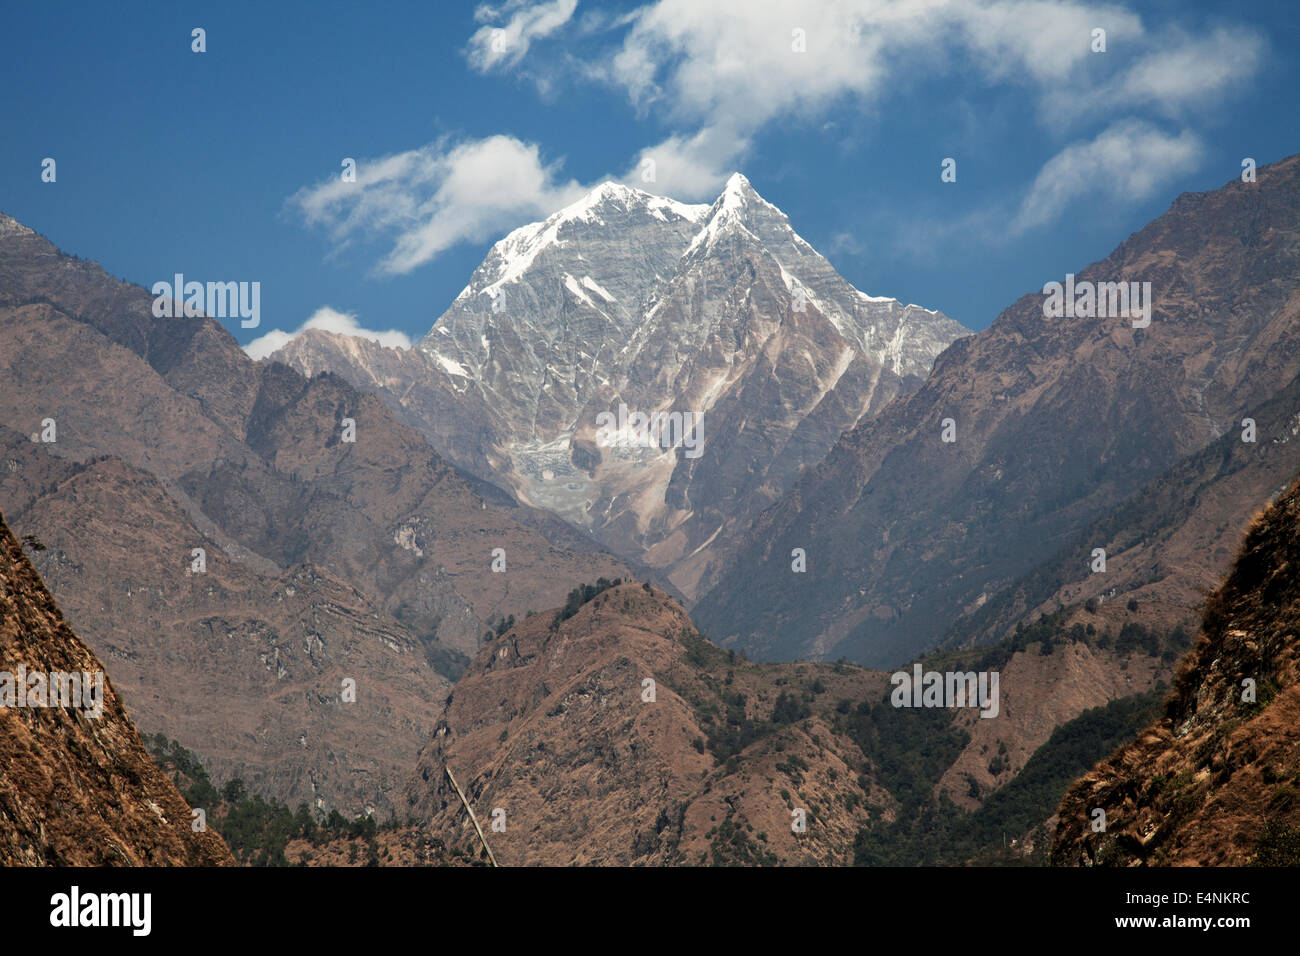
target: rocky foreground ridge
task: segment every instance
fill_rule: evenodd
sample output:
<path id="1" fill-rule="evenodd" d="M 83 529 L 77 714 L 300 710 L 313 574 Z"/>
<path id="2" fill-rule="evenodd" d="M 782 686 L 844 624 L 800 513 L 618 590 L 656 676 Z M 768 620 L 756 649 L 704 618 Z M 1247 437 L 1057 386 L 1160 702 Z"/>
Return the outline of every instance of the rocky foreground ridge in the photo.
<path id="1" fill-rule="evenodd" d="M 1076 783 L 1061 804 L 1051 861 L 1060 865 L 1187 865 L 1300 864 L 1300 524 L 1300 482 L 1257 516 L 1224 583 L 1207 601 L 1201 634 L 1177 675 L 1162 718 Z M 1098 811 L 1104 812 L 1105 830 L 1097 829 Z"/>
<path id="2" fill-rule="evenodd" d="M 154 865 L 226 865 L 235 862 L 225 844 L 213 832 L 193 832 L 191 808 L 148 755 L 110 680 L 103 678 L 101 700 L 92 694 L 83 700 L 103 707 L 99 717 L 77 707 L 3 706 L 10 701 L 0 699 L 0 865 L 91 866 Z M 33 675 L 103 674 L 103 665 L 72 631 L 24 553 L 23 547 L 0 517 L 0 698 L 6 693 L 5 678 L 25 673 L 34 693 Z M 39 699 L 33 692 L 26 703 Z"/>

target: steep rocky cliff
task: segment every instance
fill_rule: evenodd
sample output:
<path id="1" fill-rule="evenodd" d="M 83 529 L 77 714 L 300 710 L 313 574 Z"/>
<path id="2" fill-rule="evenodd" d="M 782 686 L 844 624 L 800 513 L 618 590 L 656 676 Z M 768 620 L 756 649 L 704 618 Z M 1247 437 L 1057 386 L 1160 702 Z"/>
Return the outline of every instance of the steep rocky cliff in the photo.
<path id="1" fill-rule="evenodd" d="M 1185 865 L 1300 864 L 1300 638 L 1300 486 L 1298 482 L 1254 520 L 1227 579 L 1206 603 L 1202 632 L 1176 678 L 1162 718 L 1076 783 L 1062 801 L 1052 858 L 1060 865 Z"/>
<path id="2" fill-rule="evenodd" d="M 73 632 L 0 515 L 0 865 L 97 866 L 138 865 L 226 865 L 234 862 L 224 843 L 212 832 L 193 832 L 191 808 L 148 755 L 110 680 L 102 678 L 102 698 L 92 689 L 51 702 L 49 692 L 52 675 L 103 675 L 103 665 Z M 96 686 L 93 678 L 81 686 Z"/>

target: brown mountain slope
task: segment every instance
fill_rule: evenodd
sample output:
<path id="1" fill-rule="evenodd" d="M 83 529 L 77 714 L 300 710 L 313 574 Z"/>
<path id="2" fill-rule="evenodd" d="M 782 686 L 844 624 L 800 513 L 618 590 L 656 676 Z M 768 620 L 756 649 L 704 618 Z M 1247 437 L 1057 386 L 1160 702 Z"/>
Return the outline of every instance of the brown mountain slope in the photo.
<path id="1" fill-rule="evenodd" d="M 463 852 L 480 853 L 478 838 L 444 769 L 449 765 L 486 830 L 496 809 L 505 811 L 506 831 L 486 834 L 502 864 L 849 864 L 859 852 L 899 864 L 963 862 L 962 849 L 944 843 L 944 827 L 963 827 L 965 815 L 1012 781 L 1055 731 L 1087 710 L 1144 692 L 1169 674 L 1174 655 L 1156 645 L 1121 643 L 1044 622 L 991 648 L 958 650 L 926 660 L 925 669 L 1000 672 L 1000 707 L 992 720 L 965 708 L 921 710 L 891 706 L 889 675 L 848 665 L 750 662 L 701 638 L 679 605 L 659 592 L 624 583 L 571 608 L 572 616 L 558 620 L 556 610 L 533 615 L 485 646 L 455 688 L 409 789 L 406 816 L 426 822 L 425 836 Z M 1039 803 L 1042 813 L 1012 833 L 1020 837 L 1052 816 L 1061 788 Z M 810 808 L 808 833 L 792 834 L 790 811 Z M 922 811 L 944 821 L 933 833 L 918 831 L 912 817 Z M 654 702 L 641 699 L 646 677 L 657 682 Z"/>
<path id="2" fill-rule="evenodd" d="M 1059 632 L 1060 645 L 1047 652 L 1039 642 L 1010 654 L 994 666 L 1000 674 L 1001 708 L 997 719 L 981 719 L 976 711 L 955 711 L 952 725 L 967 733 L 969 740 L 935 784 L 935 794 L 943 793 L 959 807 L 972 811 L 997 790 L 1011 783 L 1038 749 L 1051 737 L 1053 731 L 1094 707 L 1150 690 L 1158 680 L 1168 681 L 1171 667 L 1155 656 L 1138 650 L 1122 651 L 1088 642 L 1072 641 Z M 966 671 L 983 669 L 974 653 L 945 662 L 940 656 L 926 666 L 940 670 Z M 972 780 L 979 791 L 978 797 L 971 794 Z"/>
<path id="3" fill-rule="evenodd" d="M 487 501 L 376 397 L 359 394 L 335 375 L 307 379 L 283 366 L 253 363 L 220 324 L 203 318 L 154 318 L 148 292 L 109 277 L 95 264 L 73 259 L 13 220 L 0 215 L 0 423 L 5 429 L 0 501 L 21 532 L 58 542 L 74 566 L 47 568 L 55 594 L 115 675 L 144 730 L 161 731 L 258 783 L 285 801 L 303 798 L 352 811 L 386 805 L 390 768 L 409 765 L 447 681 L 420 657 L 423 644 L 446 673 L 473 654 L 490 622 L 561 602 L 574 580 L 628 572 L 628 565 L 494 491 Z M 314 686 L 337 663 L 363 687 L 385 687 L 388 734 L 359 724 L 349 733 L 321 719 L 339 692 Z M 250 691 L 276 672 L 276 655 L 290 675 L 255 709 L 239 694 L 210 695 L 206 707 L 178 711 L 171 705 L 194 695 L 193 665 L 205 661 L 205 678 Z M 72 473 L 58 471 L 108 455 L 126 468 L 96 467 L 119 490 L 93 495 L 75 481 L 58 501 L 46 501 Z M 207 548 L 212 592 L 183 577 L 192 547 Z M 341 653 L 323 670 L 311 659 L 316 637 Z M 49 417 L 58 426 L 55 442 L 25 442 Z M 341 440 L 345 417 L 356 422 L 356 442 Z M 496 548 L 504 551 L 505 572 L 489 573 Z M 238 595 L 233 605 L 220 605 L 222 590 Z M 394 648 L 415 648 L 396 664 Z M 142 655 L 132 664 L 112 649 Z"/>
<path id="4" fill-rule="evenodd" d="M 957 624 L 944 642 L 953 647 L 992 641 L 1022 620 L 1033 620 L 1062 607 L 1077 606 L 1071 622 L 1091 623 L 1114 633 L 1132 620 L 1164 632 L 1178 626 L 1193 634 L 1200 625 L 1200 604 L 1230 570 L 1238 542 L 1260 503 L 1284 492 L 1300 469 L 1300 381 L 1299 377 L 1263 405 L 1245 411 L 1255 425 L 1255 442 L 1242 442 L 1242 427 L 1234 428 L 1202 450 L 1186 458 L 1138 492 L 1132 499 L 1080 532 L 1071 544 Z M 1106 572 L 1092 573 L 1092 548 L 1106 548 Z"/>
<path id="5" fill-rule="evenodd" d="M 1079 531 L 1117 507 L 1180 460 L 1236 428 L 1244 410 L 1257 407 L 1286 387 L 1300 371 L 1300 156 L 1261 168 L 1257 183 L 1233 182 L 1214 192 L 1179 196 L 1168 212 L 1118 246 L 1111 256 L 1078 272 L 1079 282 L 1150 282 L 1155 312 L 1148 328 L 1134 328 L 1128 317 L 1046 319 L 1041 287 L 1004 311 L 988 329 L 948 347 L 921 388 L 845 434 L 826 459 L 753 524 L 735 562 L 695 609 L 696 620 L 725 646 L 744 646 L 766 657 L 815 654 L 889 665 L 939 643 L 951 625 L 1072 542 Z M 791 573 L 791 551 L 806 548 L 808 573 Z M 954 420 L 955 442 L 941 441 L 946 418 Z"/>
<path id="6" fill-rule="evenodd" d="M 35 534 L 46 547 L 31 558 L 72 619 L 83 621 L 82 635 L 100 649 L 125 700 L 141 725 L 201 748 L 210 772 L 219 780 L 238 775 L 260 792 L 273 794 L 289 804 L 387 816 L 451 684 L 429 668 L 423 648 L 402 625 L 325 569 L 305 563 L 263 575 L 227 555 L 219 544 L 198 530 L 152 475 L 109 457 L 80 463 L 43 454 L 36 445 L 11 434 L 0 445 L 0 489 L 13 504 L 10 519 L 16 529 Z M 205 571 L 192 574 L 192 548 L 205 550 Z M 356 701 L 342 701 L 342 679 L 357 681 Z"/>
<path id="7" fill-rule="evenodd" d="M 27 247 L 49 244 L 38 237 L 21 243 L 0 240 L 0 283 L 13 280 L 2 267 L 21 268 L 28 283 L 44 280 L 39 299 L 15 299 L 20 291 L 0 285 L 0 331 L 7 344 L 0 387 L 0 422 L 29 435 L 48 417 L 58 425 L 51 453 L 78 460 L 108 454 L 155 473 L 200 523 L 211 521 L 244 548 L 283 567 L 311 559 L 375 596 L 418 635 L 436 632 L 442 645 L 472 654 L 487 619 L 561 601 L 575 574 L 628 573 L 624 563 L 595 554 L 569 556 L 505 509 L 486 504 L 414 431 L 399 424 L 381 400 L 358 393 L 337 376 L 303 377 L 284 366 L 252 363 L 222 327 L 207 319 L 152 319 L 151 299 L 143 289 L 124 286 L 119 313 L 72 314 L 50 303 L 79 288 L 61 269 L 30 275 L 45 258 Z M 505 545 L 511 574 L 483 579 L 492 548 Z M 128 322 L 133 334 L 150 336 L 134 350 L 114 341 Z M 356 421 L 356 443 L 341 442 L 342 419 Z M 185 337 L 173 326 L 206 324 Z"/>
<path id="8" fill-rule="evenodd" d="M 1062 801 L 1052 858 L 1058 864 L 1240 865 L 1251 861 L 1300 864 L 1300 652 L 1300 487 L 1299 481 L 1254 521 L 1227 580 L 1207 603 L 1202 632 L 1178 674 L 1163 718 L 1076 783 Z M 1096 809 L 1105 810 L 1105 832 L 1094 832 L 1091 825 Z"/>
<path id="9" fill-rule="evenodd" d="M 0 865 L 232 865 L 230 851 L 213 832 L 193 833 L 191 810 L 170 781 L 149 758 L 110 681 L 103 680 L 103 716 L 93 717 L 89 711 L 60 707 L 0 706 Z M 103 666 L 72 631 L 0 515 L 0 672 L 13 676 L 23 667 L 28 675 L 103 671 Z"/>
<path id="10" fill-rule="evenodd" d="M 858 669 L 802 664 L 756 665 L 720 650 L 700 637 L 680 607 L 661 593 L 633 583 L 606 590 L 560 623 L 553 612 L 534 615 L 483 648 L 456 688 L 409 790 L 410 813 L 449 845 L 478 850 L 477 838 L 443 768 L 451 766 L 501 864 L 826 864 L 851 862 L 853 837 L 869 812 L 886 812 L 892 798 L 862 773 L 867 760 L 855 743 L 836 728 L 835 700 L 882 696 L 886 676 Z M 806 810 L 807 832 L 793 833 L 794 809 Z M 504 810 L 506 832 L 491 832 L 493 811 Z M 643 701 L 645 679 L 655 680 L 655 701 Z"/>

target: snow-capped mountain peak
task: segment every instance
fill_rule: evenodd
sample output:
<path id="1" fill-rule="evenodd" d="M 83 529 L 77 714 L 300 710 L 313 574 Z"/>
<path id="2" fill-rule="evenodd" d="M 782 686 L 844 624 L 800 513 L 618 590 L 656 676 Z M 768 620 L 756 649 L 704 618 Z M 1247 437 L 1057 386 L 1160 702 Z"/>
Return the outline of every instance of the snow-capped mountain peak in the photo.
<path id="1" fill-rule="evenodd" d="M 688 255 L 701 249 L 707 254 L 720 239 L 727 235 L 738 232 L 749 235 L 774 250 L 782 247 L 791 246 L 799 250 L 799 254 L 813 251 L 811 246 L 793 230 L 786 215 L 777 207 L 764 199 L 743 174 L 736 172 L 730 176 L 717 200 L 710 206 L 699 231 L 693 238 L 687 250 Z"/>
<path id="2" fill-rule="evenodd" d="M 566 222 L 575 220 L 603 222 L 600 215 L 601 208 L 615 203 L 625 209 L 641 208 L 660 221 L 667 221 L 670 216 L 696 221 L 700 220 L 708 210 L 708 204 L 687 204 L 611 181 L 606 181 L 597 186 L 581 199 L 555 214 Z"/>
<path id="3" fill-rule="evenodd" d="M 630 220 L 645 225 L 656 223 L 696 224 L 702 221 L 711 207 L 706 204 L 687 204 L 606 180 L 581 198 L 540 221 L 517 228 L 493 246 L 483 264 L 458 296 L 457 301 L 483 295 L 494 298 L 502 288 L 520 279 L 532 266 L 543 251 L 581 240 L 585 242 L 598 238 L 594 233 L 611 229 L 627 231 Z"/>
<path id="4" fill-rule="evenodd" d="M 967 330 L 940 314 L 860 293 L 794 231 L 788 218 L 737 172 L 709 205 L 688 205 L 615 182 L 603 183 L 544 220 L 516 229 L 497 243 L 412 356 L 373 355 L 363 364 L 340 361 L 340 367 L 379 388 L 451 460 L 532 505 L 552 511 L 623 551 L 664 569 L 689 594 L 721 547 L 795 480 L 801 468 L 817 463 L 841 433 L 926 377 L 936 355 Z M 684 454 L 684 446 L 610 444 L 600 427 L 604 415 L 703 415 L 704 457 Z M 329 367 L 325 357 L 312 355 L 313 368 Z"/>

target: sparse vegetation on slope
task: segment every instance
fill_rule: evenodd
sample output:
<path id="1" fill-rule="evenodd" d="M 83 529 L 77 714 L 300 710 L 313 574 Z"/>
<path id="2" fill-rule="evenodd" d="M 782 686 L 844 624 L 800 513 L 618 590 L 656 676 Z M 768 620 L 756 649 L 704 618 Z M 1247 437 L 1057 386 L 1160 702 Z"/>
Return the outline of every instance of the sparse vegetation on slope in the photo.
<path id="1" fill-rule="evenodd" d="M 1300 640 L 1300 486 L 1298 482 L 1254 520 L 1226 579 L 1205 604 L 1201 634 L 1178 671 L 1162 716 L 1072 786 L 1061 803 L 1051 861 L 1065 865 L 1230 865 L 1296 862 L 1295 837 L 1300 817 Z M 1090 824 L 1104 811 L 1105 829 Z"/>

